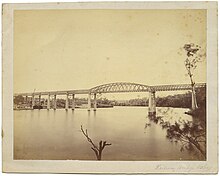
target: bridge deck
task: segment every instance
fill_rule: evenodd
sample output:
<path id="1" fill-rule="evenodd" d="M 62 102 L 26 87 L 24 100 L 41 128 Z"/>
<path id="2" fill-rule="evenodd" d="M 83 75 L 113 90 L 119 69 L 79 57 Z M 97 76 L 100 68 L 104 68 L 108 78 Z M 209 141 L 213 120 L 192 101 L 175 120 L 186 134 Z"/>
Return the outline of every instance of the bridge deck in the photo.
<path id="1" fill-rule="evenodd" d="M 47 94 L 54 95 L 59 95 L 74 94 L 89 94 L 90 90 L 89 89 L 86 89 L 82 90 L 73 90 L 57 91 L 46 91 L 42 92 L 26 93 L 15 93 L 14 96 L 20 95 L 25 96 L 32 96 L 33 94 L 37 96 L 38 95 L 49 95 Z"/>
<path id="2" fill-rule="evenodd" d="M 95 87 L 96 88 L 78 90 L 74 90 L 56 91 L 46 91 L 42 92 L 26 93 L 15 93 L 14 96 L 20 95 L 25 96 L 32 96 L 33 94 L 37 96 L 38 95 L 57 95 L 76 94 L 80 94 L 99 93 L 111 93 L 130 92 L 141 92 L 160 91 L 170 91 L 187 90 L 191 90 L 191 84 L 184 84 L 168 85 L 164 85 L 150 86 L 138 84 L 130 83 L 110 83 L 112 84 L 107 84 Z M 195 84 L 195 88 L 199 88 L 206 87 L 206 83 L 197 83 L 199 84 Z"/>
<path id="3" fill-rule="evenodd" d="M 181 84 L 177 85 L 166 85 L 152 86 L 152 88 L 156 91 L 170 91 L 185 90 L 190 90 L 192 89 L 191 84 Z M 195 84 L 195 88 L 201 88 L 206 87 L 206 84 L 204 83 L 197 83 L 199 84 Z"/>

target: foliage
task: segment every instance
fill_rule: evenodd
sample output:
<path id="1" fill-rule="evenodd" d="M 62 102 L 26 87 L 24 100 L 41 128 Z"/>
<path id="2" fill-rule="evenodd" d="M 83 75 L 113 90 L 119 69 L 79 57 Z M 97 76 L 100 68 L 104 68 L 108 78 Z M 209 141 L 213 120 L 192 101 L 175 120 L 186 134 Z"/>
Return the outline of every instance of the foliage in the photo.
<path id="1" fill-rule="evenodd" d="M 171 140 L 171 141 L 176 140 L 174 141 L 179 141 L 182 143 L 181 150 L 182 152 L 185 148 L 186 149 L 190 150 L 194 148 L 193 147 L 199 151 L 203 156 L 204 158 L 206 151 L 204 147 L 207 146 L 202 144 L 206 144 L 206 133 L 202 126 L 198 124 L 196 124 L 192 122 L 185 122 L 185 121 L 182 123 L 177 123 L 176 121 L 174 125 L 169 125 L 167 129 L 167 138 Z"/>
<path id="2" fill-rule="evenodd" d="M 136 99 L 132 99 L 128 101 L 129 104 L 135 106 L 144 106 L 148 105 L 148 102 L 147 98 L 140 98 L 142 99 L 137 98 Z"/>
<path id="3" fill-rule="evenodd" d="M 157 107 L 173 107 L 190 108 L 191 106 L 191 94 L 189 91 L 188 93 L 182 94 L 172 95 L 171 97 L 171 95 L 164 97 L 157 97 L 156 100 Z"/>
<path id="4" fill-rule="evenodd" d="M 181 145 L 180 151 L 188 150 L 193 151 L 197 151 L 201 154 L 203 158 L 206 158 L 206 125 L 205 120 L 202 119 L 204 118 L 193 120 L 195 121 L 184 121 L 184 120 L 176 122 L 173 124 L 169 123 L 171 122 L 165 121 L 163 120 L 163 116 L 150 116 L 149 118 L 151 122 L 153 122 L 157 124 L 160 124 L 163 129 L 166 129 L 167 133 L 166 137 L 172 142 L 178 143 L 182 144 Z M 151 124 L 147 123 L 145 127 L 146 128 L 147 126 L 151 126 Z"/>
<path id="5" fill-rule="evenodd" d="M 103 104 L 110 105 L 112 104 L 112 101 L 111 101 L 106 98 L 99 98 L 101 99 L 97 99 L 97 103 L 99 104 Z"/>
<path id="6" fill-rule="evenodd" d="M 199 52 L 201 48 L 199 45 L 196 45 L 192 43 L 188 44 L 185 44 L 184 47 L 183 47 L 186 52 L 187 58 L 185 60 L 185 67 L 187 71 L 188 76 L 189 76 L 192 88 L 193 100 L 194 100 L 192 106 L 192 110 L 194 110 L 198 107 L 195 94 L 195 82 L 193 78 L 194 74 L 195 73 L 193 73 L 197 66 L 197 63 L 201 61 L 203 56 L 200 52 L 199 54 Z"/>
<path id="7" fill-rule="evenodd" d="M 196 94 L 197 98 L 196 96 L 197 100 L 198 106 L 201 112 L 202 108 L 204 110 L 206 110 L 206 88 L 198 88 L 200 89 L 196 89 Z"/>
<path id="8" fill-rule="evenodd" d="M 17 104 L 23 103 L 25 100 L 23 96 L 21 95 L 17 95 L 19 96 L 15 96 L 14 99 L 14 103 Z"/>
<path id="9" fill-rule="evenodd" d="M 183 94 L 171 95 L 164 97 L 157 97 L 156 100 L 157 107 L 176 107 L 187 108 L 191 108 L 192 98 L 191 92 L 190 92 Z M 205 109 L 206 101 L 206 89 L 204 88 L 199 88 L 195 90 L 197 91 L 196 92 L 197 96 L 196 96 L 199 109 L 200 108 Z"/>
<path id="10" fill-rule="evenodd" d="M 187 57 L 185 60 L 185 67 L 187 71 L 188 76 L 189 75 L 192 86 L 194 86 L 195 83 L 193 79 L 193 72 L 197 67 L 197 63 L 201 61 L 201 59 L 202 59 L 200 54 L 198 53 L 201 48 L 199 45 L 196 45 L 192 43 L 188 44 L 185 44 L 183 48 L 185 49 Z"/>

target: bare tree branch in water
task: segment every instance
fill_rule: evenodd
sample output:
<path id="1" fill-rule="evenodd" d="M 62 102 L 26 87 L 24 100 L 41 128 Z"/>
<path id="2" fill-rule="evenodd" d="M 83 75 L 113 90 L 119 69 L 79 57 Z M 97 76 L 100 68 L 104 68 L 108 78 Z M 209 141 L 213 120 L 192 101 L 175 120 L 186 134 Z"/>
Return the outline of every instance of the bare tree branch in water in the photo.
<path id="1" fill-rule="evenodd" d="M 106 146 L 108 146 L 112 145 L 111 143 L 107 143 L 107 141 L 105 141 L 103 142 L 102 140 L 100 141 L 98 146 L 94 144 L 94 143 L 90 137 L 89 137 L 87 129 L 84 131 L 82 124 L 81 126 L 81 130 L 83 134 L 87 139 L 88 142 L 92 145 L 91 149 L 94 151 L 97 158 L 97 160 L 101 160 L 102 158 L 102 152 Z"/>

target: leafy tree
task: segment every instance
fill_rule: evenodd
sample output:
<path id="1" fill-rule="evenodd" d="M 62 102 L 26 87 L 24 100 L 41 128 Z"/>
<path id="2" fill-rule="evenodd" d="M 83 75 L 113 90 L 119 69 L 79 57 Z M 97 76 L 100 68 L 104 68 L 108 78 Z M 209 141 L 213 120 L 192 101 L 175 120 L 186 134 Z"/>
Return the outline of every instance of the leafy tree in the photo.
<path id="1" fill-rule="evenodd" d="M 184 121 L 184 120 L 176 122 L 173 124 L 167 121 L 164 121 L 163 116 L 157 116 L 153 117 L 149 117 L 151 123 L 152 122 L 161 125 L 161 127 L 167 131 L 167 135 L 166 136 L 171 142 L 180 143 L 181 146 L 180 151 L 188 150 L 191 151 L 198 151 L 205 160 L 206 156 L 206 121 L 200 119 L 199 121 L 193 120 L 195 121 Z M 146 128 L 152 124 L 148 123 L 145 125 L 145 129 Z M 163 112 L 166 113 L 168 112 Z"/>
<path id="2" fill-rule="evenodd" d="M 171 140 L 172 141 L 181 142 L 182 145 L 180 150 L 182 151 L 186 149 L 191 150 L 195 149 L 199 151 L 205 159 L 206 155 L 206 132 L 204 129 L 202 125 L 187 121 L 188 122 L 183 121 L 178 123 L 176 121 L 175 124 L 171 125 L 169 124 L 167 127 L 167 138 Z"/>
<path id="3" fill-rule="evenodd" d="M 19 96 L 15 96 L 14 99 L 14 103 L 17 104 L 25 102 L 24 101 L 24 97 L 21 95 L 17 95 Z"/>
<path id="4" fill-rule="evenodd" d="M 186 52 L 187 58 L 185 60 L 185 67 L 187 71 L 188 76 L 189 76 L 192 88 L 192 94 L 194 102 L 191 102 L 195 104 L 192 104 L 193 109 L 199 108 L 198 107 L 195 94 L 195 86 L 194 75 L 194 71 L 197 67 L 197 63 L 202 61 L 202 56 L 199 52 L 201 48 L 202 47 L 193 43 L 189 43 L 191 44 L 185 44 L 184 47 L 183 47 Z"/>

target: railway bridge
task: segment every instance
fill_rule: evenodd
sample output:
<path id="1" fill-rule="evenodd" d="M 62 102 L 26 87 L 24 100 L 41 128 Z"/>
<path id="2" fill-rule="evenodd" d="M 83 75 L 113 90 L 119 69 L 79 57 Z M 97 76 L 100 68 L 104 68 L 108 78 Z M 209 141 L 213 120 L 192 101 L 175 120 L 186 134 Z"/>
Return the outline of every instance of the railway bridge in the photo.
<path id="1" fill-rule="evenodd" d="M 18 93 L 14 94 L 14 97 L 19 95 L 27 97 L 26 98 L 26 103 L 29 96 L 32 99 L 31 104 L 32 109 L 35 105 L 35 98 L 36 96 L 40 97 L 38 99 L 40 103 L 41 101 L 41 97 L 46 95 L 47 97 L 47 109 L 49 110 L 51 107 L 50 102 L 51 104 L 51 97 L 53 97 L 53 109 L 56 110 L 57 106 L 57 96 L 62 95 L 66 95 L 65 108 L 67 111 L 69 108 L 69 98 L 71 95 L 72 106 L 72 110 L 76 109 L 75 108 L 75 95 L 78 94 L 87 94 L 88 96 L 88 111 L 92 110 L 91 109 L 91 97 L 93 94 L 93 108 L 95 112 L 97 108 L 97 94 L 110 93 L 134 92 L 149 92 L 149 115 L 152 115 L 156 113 L 156 100 L 155 96 L 156 92 L 161 91 L 170 91 L 187 90 L 191 90 L 192 94 L 192 105 L 191 107 L 193 110 L 197 108 L 195 89 L 197 88 L 201 88 L 206 87 L 206 83 L 199 83 L 195 84 L 193 88 L 191 84 L 185 84 L 163 85 L 149 86 L 147 85 L 134 83 L 124 82 L 119 82 L 115 83 L 110 83 L 97 86 L 90 89 L 73 90 L 57 91 L 38 92 L 30 93 Z"/>

